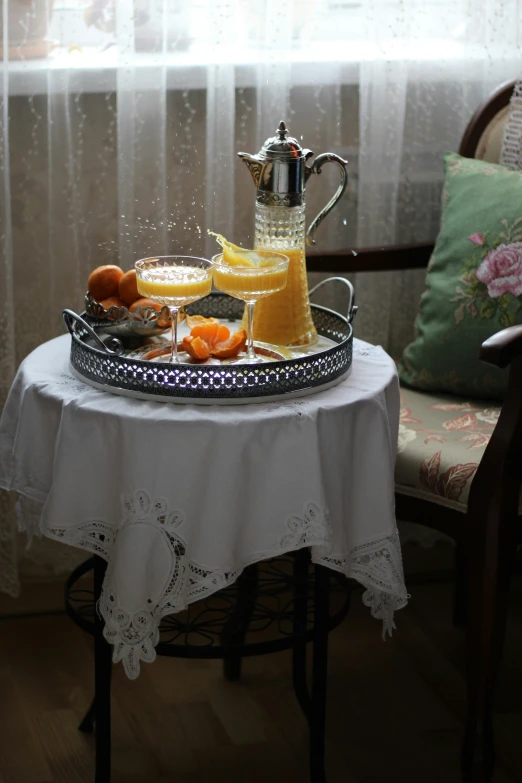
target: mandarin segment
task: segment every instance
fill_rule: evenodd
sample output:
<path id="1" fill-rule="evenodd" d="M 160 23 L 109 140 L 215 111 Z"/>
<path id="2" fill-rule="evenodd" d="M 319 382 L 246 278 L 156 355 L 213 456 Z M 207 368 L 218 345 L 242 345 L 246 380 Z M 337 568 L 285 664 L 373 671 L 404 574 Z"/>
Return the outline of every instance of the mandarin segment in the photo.
<path id="1" fill-rule="evenodd" d="M 196 326 L 191 330 L 191 334 L 195 337 L 200 337 L 211 346 L 219 342 L 225 341 L 230 336 L 230 332 L 227 326 L 220 324 L 218 320 L 217 322 L 200 324 Z"/>
<path id="2" fill-rule="evenodd" d="M 230 336 L 230 331 L 227 326 L 223 325 L 219 325 L 217 332 L 214 339 L 214 345 L 225 342 Z"/>
<path id="3" fill-rule="evenodd" d="M 217 323 L 203 323 L 194 327 L 191 331 L 191 335 L 196 338 L 198 337 L 202 339 L 209 344 L 212 344 L 217 334 L 219 327 L 219 322 Z"/>
<path id="4" fill-rule="evenodd" d="M 207 360 L 210 356 L 210 350 L 208 345 L 201 337 L 189 335 L 183 338 L 182 345 L 182 349 L 186 351 L 192 359 L 201 360 Z"/>

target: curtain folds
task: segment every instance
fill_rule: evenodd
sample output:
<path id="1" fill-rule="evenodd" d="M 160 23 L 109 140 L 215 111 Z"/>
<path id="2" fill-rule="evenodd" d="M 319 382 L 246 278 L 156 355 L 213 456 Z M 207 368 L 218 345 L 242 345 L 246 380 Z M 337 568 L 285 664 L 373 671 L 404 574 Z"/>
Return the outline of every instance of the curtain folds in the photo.
<path id="1" fill-rule="evenodd" d="M 284 118 L 292 134 L 316 153 L 334 151 L 349 160 L 350 185 L 341 202 L 317 232 L 317 247 L 338 249 L 432 240 L 437 233 L 443 152 L 455 149 L 474 110 L 495 85 L 520 75 L 521 0 L 287 0 L 102 0 L 88 8 L 82 0 L 2 0 L 0 10 L 3 71 L 0 82 L 0 407 L 5 399 L 19 362 L 38 344 L 62 332 L 61 311 L 65 306 L 81 310 L 88 272 L 101 263 L 117 263 L 128 269 L 139 256 L 175 252 L 211 255 L 216 248 L 207 227 L 245 244 L 253 239 L 254 186 L 236 151 L 255 152 Z M 382 345 L 396 357 L 411 335 L 424 272 L 355 275 L 358 304 L 357 336 Z M 14 594 L 19 587 L 14 514 L 6 493 L 0 491 L 0 588 Z M 307 218 L 311 220 L 336 188 L 336 172 L 327 166 L 321 176 L 310 178 L 307 189 Z M 37 544 L 31 557 L 52 568 L 66 565 L 63 556 Z"/>

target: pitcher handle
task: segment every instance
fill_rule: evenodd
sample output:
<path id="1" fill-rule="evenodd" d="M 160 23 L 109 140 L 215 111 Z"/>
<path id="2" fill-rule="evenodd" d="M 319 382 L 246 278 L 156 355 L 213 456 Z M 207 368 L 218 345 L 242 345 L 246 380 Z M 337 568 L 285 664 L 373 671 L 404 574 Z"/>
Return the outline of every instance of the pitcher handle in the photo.
<path id="1" fill-rule="evenodd" d="M 306 233 L 306 241 L 307 245 L 314 245 L 315 243 L 313 236 L 318 227 L 342 196 L 346 189 L 348 182 L 348 174 L 346 168 L 348 161 L 333 153 L 323 153 L 316 157 L 311 167 L 307 169 L 307 176 L 313 173 L 320 174 L 322 168 L 325 163 L 330 162 L 336 163 L 339 168 L 341 176 L 341 181 L 334 195 L 311 223 Z"/>

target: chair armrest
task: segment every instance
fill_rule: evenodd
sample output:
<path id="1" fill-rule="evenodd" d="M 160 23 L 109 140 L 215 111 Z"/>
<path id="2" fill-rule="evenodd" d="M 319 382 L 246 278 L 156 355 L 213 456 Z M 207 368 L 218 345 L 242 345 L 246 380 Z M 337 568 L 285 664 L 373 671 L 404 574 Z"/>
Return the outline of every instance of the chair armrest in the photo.
<path id="1" fill-rule="evenodd" d="M 367 271 L 382 271 L 412 269 L 426 267 L 433 250 L 433 243 L 419 243 L 417 244 L 331 251 L 306 250 L 307 268 L 308 272 L 341 273 L 351 273 Z"/>
<path id="2" fill-rule="evenodd" d="M 481 521 L 484 536 L 489 536 L 490 544 L 494 540 L 492 536 L 504 527 L 509 535 L 509 526 L 518 516 L 522 475 L 522 403 L 522 324 L 502 330 L 484 342 L 479 355 L 481 360 L 501 368 L 510 365 L 507 389 L 498 420 L 471 484 L 468 503 L 468 515 L 476 522 Z M 478 529 L 474 523 L 474 531 Z"/>
<path id="3" fill-rule="evenodd" d="M 479 358 L 484 362 L 502 368 L 507 367 L 517 356 L 522 355 L 522 324 L 504 329 L 485 340 L 480 349 Z"/>

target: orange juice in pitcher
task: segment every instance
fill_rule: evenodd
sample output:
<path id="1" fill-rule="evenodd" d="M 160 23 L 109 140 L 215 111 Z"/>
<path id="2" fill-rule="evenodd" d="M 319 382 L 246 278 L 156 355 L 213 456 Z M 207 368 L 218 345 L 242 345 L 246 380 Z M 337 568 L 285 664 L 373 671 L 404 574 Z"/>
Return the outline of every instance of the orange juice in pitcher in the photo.
<path id="1" fill-rule="evenodd" d="M 318 156 L 310 167 L 305 164 L 312 152 L 301 147 L 295 138 L 289 137 L 285 123 L 281 122 L 274 137 L 268 139 L 258 154 L 238 153 L 248 167 L 257 189 L 255 215 L 255 248 L 280 252 L 289 258 L 288 279 L 284 289 L 258 302 L 254 327 L 254 338 L 259 341 L 280 345 L 306 345 L 316 341 L 317 335 L 310 308 L 306 270 L 305 243 L 314 244 L 313 235 L 318 226 L 341 197 L 347 185 L 346 161 L 332 153 L 326 153 Z M 335 194 L 306 231 L 305 226 L 305 184 L 312 172 L 319 174 L 324 163 L 334 161 L 340 169 L 341 182 Z"/>

